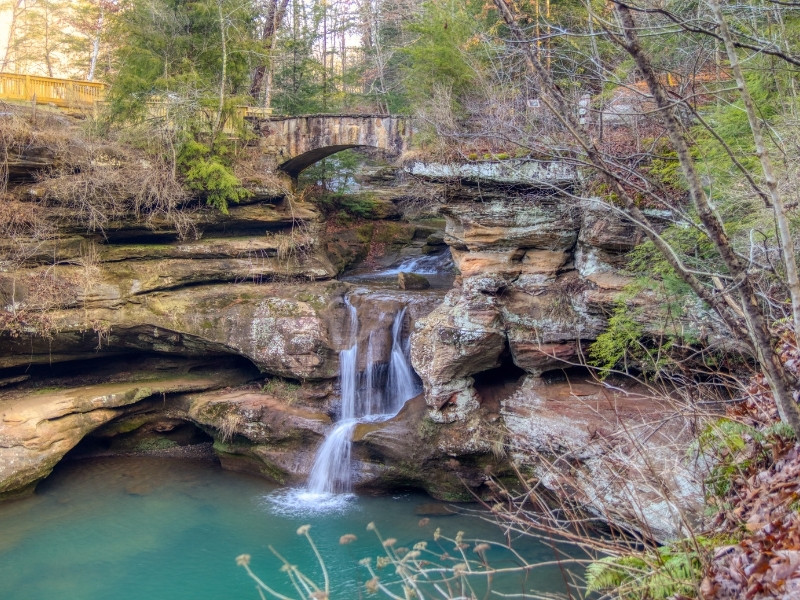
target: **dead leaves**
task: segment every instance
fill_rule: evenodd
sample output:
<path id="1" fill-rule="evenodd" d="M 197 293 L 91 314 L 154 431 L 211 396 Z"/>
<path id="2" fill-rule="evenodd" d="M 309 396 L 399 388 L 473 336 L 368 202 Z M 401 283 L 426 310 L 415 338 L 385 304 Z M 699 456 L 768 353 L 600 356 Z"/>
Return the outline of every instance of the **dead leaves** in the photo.
<path id="1" fill-rule="evenodd" d="M 779 440 L 778 444 L 783 446 L 780 458 L 767 469 L 749 475 L 742 486 L 732 492 L 733 508 L 718 514 L 717 525 L 724 530 L 745 530 L 750 533 L 738 544 L 717 549 L 711 565 L 701 586 L 701 595 L 706 600 L 717 600 L 781 598 L 787 600 L 800 597 L 800 473 L 800 449 L 794 445 L 787 449 L 786 443 Z"/>

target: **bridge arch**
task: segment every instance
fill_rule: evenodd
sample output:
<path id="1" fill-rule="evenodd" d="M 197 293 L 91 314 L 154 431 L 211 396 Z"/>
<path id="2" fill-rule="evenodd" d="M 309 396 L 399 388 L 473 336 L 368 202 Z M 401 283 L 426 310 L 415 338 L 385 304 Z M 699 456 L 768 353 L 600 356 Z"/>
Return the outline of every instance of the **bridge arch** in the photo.
<path id="1" fill-rule="evenodd" d="M 391 154 L 398 155 L 408 149 L 413 134 L 410 118 L 384 115 L 308 115 L 292 117 L 272 117 L 260 120 L 258 127 L 261 134 L 263 150 L 277 157 L 280 169 L 295 178 L 308 166 L 337 152 L 350 148 L 368 146 L 382 149 Z"/>

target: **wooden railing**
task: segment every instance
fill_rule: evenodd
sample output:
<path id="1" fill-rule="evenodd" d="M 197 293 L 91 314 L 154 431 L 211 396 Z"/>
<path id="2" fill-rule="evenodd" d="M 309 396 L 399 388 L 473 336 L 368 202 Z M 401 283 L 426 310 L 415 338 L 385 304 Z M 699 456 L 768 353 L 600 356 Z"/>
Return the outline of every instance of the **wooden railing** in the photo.
<path id="1" fill-rule="evenodd" d="M 96 109 L 104 102 L 108 85 L 101 83 L 10 73 L 0 73 L 0 100 L 5 100 L 49 104 L 64 108 L 91 108 Z M 260 107 L 240 106 L 236 108 L 235 119 L 240 122 L 247 117 L 263 118 L 272 114 L 272 109 Z M 148 102 L 148 116 L 152 118 L 166 118 L 168 114 L 167 105 L 161 102 Z M 226 133 L 232 133 L 232 124 L 227 124 Z"/>
<path id="2" fill-rule="evenodd" d="M 40 104 L 51 104 L 61 107 L 69 108 L 92 107 L 95 102 L 103 100 L 105 96 L 107 85 L 102 83 L 63 79 L 11 73 L 0 73 L 0 99 L 16 101 L 33 102 Z"/>
<path id="3" fill-rule="evenodd" d="M 232 116 L 235 121 L 240 122 L 245 118 L 265 118 L 272 115 L 272 109 L 263 107 L 241 106 L 236 106 Z M 147 103 L 147 115 L 149 118 L 166 119 L 170 118 L 170 104 L 162 101 L 151 101 Z M 207 109 L 199 109 L 203 111 L 210 121 L 211 119 L 211 112 Z"/>

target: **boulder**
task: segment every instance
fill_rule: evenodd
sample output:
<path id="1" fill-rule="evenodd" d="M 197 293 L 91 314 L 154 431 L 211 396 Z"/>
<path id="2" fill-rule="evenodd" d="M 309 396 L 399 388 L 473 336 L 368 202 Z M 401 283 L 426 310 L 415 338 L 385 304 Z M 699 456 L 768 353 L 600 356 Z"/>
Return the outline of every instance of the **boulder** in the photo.
<path id="1" fill-rule="evenodd" d="M 224 468 L 259 475 L 281 484 L 302 483 L 308 476 L 317 447 L 331 421 L 326 413 L 299 405 L 293 405 L 284 398 L 269 393 L 250 390 L 224 390 L 192 395 L 184 398 L 187 409 L 188 418 L 212 431 L 215 438 L 215 450 Z"/>
<path id="2" fill-rule="evenodd" d="M 411 340 L 411 360 L 425 387 L 426 401 L 431 409 L 431 417 L 442 422 L 465 419 L 467 414 L 479 406 L 468 381 L 468 376 L 500 365 L 500 356 L 506 345 L 500 317 L 494 298 L 482 295 L 467 297 L 460 295 L 460 290 L 449 293 L 442 304 L 418 323 Z"/>
<path id="3" fill-rule="evenodd" d="M 423 396 L 408 401 L 398 415 L 386 422 L 359 424 L 354 433 L 353 453 L 357 467 L 356 488 L 367 491 L 415 487 L 421 488 L 437 499 L 451 501 L 474 501 L 475 497 L 488 496 L 487 473 L 503 474 L 508 470 L 505 461 L 491 452 L 492 443 L 498 439 L 494 424 L 481 413 L 474 413 L 468 421 L 460 421 L 450 424 L 436 424 L 426 416 L 427 409 Z"/>
<path id="4" fill-rule="evenodd" d="M 402 290 L 422 290 L 430 288 L 430 283 L 426 277 L 415 273 L 402 272 L 398 274 L 398 287 Z"/>

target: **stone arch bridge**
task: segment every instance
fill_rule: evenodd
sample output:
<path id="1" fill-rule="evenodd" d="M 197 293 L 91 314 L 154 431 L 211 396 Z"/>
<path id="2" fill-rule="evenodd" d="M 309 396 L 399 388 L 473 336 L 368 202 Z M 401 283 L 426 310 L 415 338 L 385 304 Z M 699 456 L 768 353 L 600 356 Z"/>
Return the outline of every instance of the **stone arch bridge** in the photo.
<path id="1" fill-rule="evenodd" d="M 385 115 L 309 115 L 304 116 L 258 118 L 256 127 L 263 138 L 261 142 L 264 151 L 277 157 L 280 169 L 295 178 L 308 166 L 339 151 L 356 147 L 373 147 L 382 149 L 397 156 L 408 149 L 412 135 L 411 118 Z"/>

